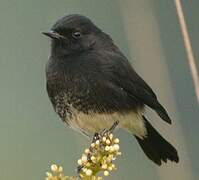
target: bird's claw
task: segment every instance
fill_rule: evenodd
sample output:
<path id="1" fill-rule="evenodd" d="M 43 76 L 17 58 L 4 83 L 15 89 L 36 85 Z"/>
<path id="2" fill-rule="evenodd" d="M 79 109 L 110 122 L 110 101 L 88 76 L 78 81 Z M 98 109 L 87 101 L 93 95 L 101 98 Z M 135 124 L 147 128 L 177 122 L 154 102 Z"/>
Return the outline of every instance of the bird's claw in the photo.
<path id="1" fill-rule="evenodd" d="M 111 127 L 106 129 L 101 130 L 103 131 L 97 132 L 95 133 L 92 139 L 92 143 L 94 143 L 98 140 L 104 136 L 108 136 L 107 135 L 112 133 L 118 125 L 119 123 L 119 121 L 115 121 Z M 81 171 L 84 166 L 80 165 L 77 167 L 77 172 L 80 176 Z M 89 153 L 87 157 L 89 162 L 90 160 L 91 162 L 90 155 L 90 154 Z M 92 149 L 90 146 L 90 150 L 92 151 Z"/>

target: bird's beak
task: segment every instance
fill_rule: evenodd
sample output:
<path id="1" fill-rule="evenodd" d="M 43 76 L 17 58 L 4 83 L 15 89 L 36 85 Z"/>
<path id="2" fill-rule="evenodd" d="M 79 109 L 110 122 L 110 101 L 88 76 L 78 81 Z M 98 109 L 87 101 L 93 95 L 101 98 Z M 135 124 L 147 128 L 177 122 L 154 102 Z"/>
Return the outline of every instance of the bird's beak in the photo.
<path id="1" fill-rule="evenodd" d="M 64 37 L 64 36 L 59 34 L 59 33 L 56 32 L 51 30 L 52 31 L 46 32 L 42 32 L 43 35 L 44 33 L 44 35 L 49 37 L 53 39 L 59 39 L 57 40 L 66 39 L 66 37 Z"/>

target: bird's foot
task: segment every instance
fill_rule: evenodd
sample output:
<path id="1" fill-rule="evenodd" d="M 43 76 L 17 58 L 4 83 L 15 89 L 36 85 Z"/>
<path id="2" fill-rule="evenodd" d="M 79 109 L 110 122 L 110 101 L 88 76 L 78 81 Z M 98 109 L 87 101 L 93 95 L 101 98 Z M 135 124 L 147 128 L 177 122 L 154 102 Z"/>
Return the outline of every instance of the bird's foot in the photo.
<path id="1" fill-rule="evenodd" d="M 96 141 L 102 139 L 105 135 L 105 137 L 111 134 L 112 132 L 113 134 L 113 132 L 118 125 L 119 123 L 119 121 L 115 121 L 111 127 L 106 129 L 101 130 L 103 131 L 97 132 L 95 133 L 92 139 L 92 143 L 90 147 L 89 150 L 90 151 L 87 155 L 87 160 L 88 162 L 92 162 L 91 159 L 91 154 L 93 151 L 93 149 L 92 144 L 95 144 Z M 79 176 L 81 180 L 80 173 L 83 171 L 81 170 L 85 167 L 83 165 L 79 165 L 77 168 L 77 172 L 79 175 Z"/>
<path id="2" fill-rule="evenodd" d="M 101 137 L 107 134 L 111 134 L 115 129 L 118 125 L 119 123 L 119 121 L 115 121 L 111 127 L 107 129 L 103 129 L 99 134 L 98 132 L 99 135 L 97 136 L 101 136 Z"/>

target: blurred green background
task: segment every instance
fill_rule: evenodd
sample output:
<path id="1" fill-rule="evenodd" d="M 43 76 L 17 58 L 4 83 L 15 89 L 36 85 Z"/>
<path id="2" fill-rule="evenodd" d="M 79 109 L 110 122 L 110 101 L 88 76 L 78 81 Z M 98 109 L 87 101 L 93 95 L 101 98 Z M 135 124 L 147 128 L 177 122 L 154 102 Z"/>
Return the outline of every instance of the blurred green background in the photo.
<path id="1" fill-rule="evenodd" d="M 149 111 L 148 116 L 161 133 L 179 149 L 180 163 L 176 165 L 171 163 L 158 167 L 146 158 L 135 140 L 130 135 L 120 131 L 116 133 L 120 138 L 123 155 L 116 161 L 120 168 L 108 179 L 121 180 L 135 179 L 140 180 L 172 180 L 176 179 L 185 180 L 197 180 L 199 176 L 198 154 L 199 150 L 199 119 L 198 103 L 197 101 L 179 26 L 174 1 L 140 0 L 64 0 L 33 0 L 0 0 L 0 6 L 0 113 L 0 180 L 7 180 L 15 179 L 20 180 L 42 180 L 51 163 L 57 163 L 63 165 L 67 175 L 75 175 L 76 161 L 89 142 L 85 137 L 64 126 L 58 116 L 53 111 L 45 89 L 45 66 L 49 52 L 49 40 L 41 35 L 42 31 L 48 30 L 57 18 L 72 13 L 79 13 L 89 17 L 106 32 L 110 34 L 117 44 L 131 61 L 137 71 L 153 88 L 162 103 L 168 110 L 173 120 L 173 126 L 166 125 L 153 112 Z M 199 59 L 199 25 L 198 21 L 199 13 L 199 0 L 188 1 L 183 0 L 183 7 L 186 18 L 196 60 Z"/>

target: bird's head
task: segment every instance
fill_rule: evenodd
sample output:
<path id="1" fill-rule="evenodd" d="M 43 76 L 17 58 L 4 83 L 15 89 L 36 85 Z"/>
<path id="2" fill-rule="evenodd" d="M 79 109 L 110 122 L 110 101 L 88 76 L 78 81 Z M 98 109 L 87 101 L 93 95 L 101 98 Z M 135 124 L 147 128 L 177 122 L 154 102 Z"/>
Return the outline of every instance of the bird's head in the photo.
<path id="1" fill-rule="evenodd" d="M 51 38 L 52 44 L 52 52 L 56 55 L 67 55 L 79 53 L 91 49 L 95 46 L 96 43 L 100 44 L 100 38 L 102 39 L 103 35 L 109 37 L 104 33 L 86 17 L 81 15 L 73 14 L 74 15 L 69 15 L 64 17 L 60 19 L 54 24 L 49 32 L 43 32 L 43 34 Z"/>

